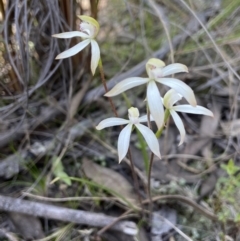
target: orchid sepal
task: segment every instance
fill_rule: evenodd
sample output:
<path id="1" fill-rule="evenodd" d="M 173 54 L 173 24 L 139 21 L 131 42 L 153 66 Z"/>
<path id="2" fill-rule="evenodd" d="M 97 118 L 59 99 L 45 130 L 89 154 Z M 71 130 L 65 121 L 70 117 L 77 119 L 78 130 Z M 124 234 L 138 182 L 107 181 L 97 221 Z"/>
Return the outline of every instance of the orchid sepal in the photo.
<path id="1" fill-rule="evenodd" d="M 154 133 L 147 127 L 141 124 L 135 124 L 136 127 L 140 132 L 144 138 L 148 145 L 150 149 L 155 155 L 161 159 L 161 156 L 159 148 L 159 143 Z"/>
<path id="2" fill-rule="evenodd" d="M 160 94 L 156 84 L 154 81 L 150 81 L 148 84 L 147 89 L 147 100 L 150 112 L 153 117 L 156 124 L 159 130 L 162 126 L 164 121 L 164 111 Z"/>
<path id="3" fill-rule="evenodd" d="M 112 118 L 108 118 L 100 122 L 96 127 L 97 130 L 101 130 L 105 128 L 113 126 L 117 126 L 127 124 L 129 123 L 129 120 L 126 120 L 122 118 L 114 117 L 110 117 Z"/>
<path id="4" fill-rule="evenodd" d="M 52 37 L 59 38 L 68 39 L 74 37 L 88 38 L 88 35 L 82 32 L 78 31 L 73 31 L 69 32 L 65 32 L 57 34 L 52 35 Z"/>
<path id="5" fill-rule="evenodd" d="M 181 119 L 175 110 L 170 110 L 170 113 L 180 133 L 180 141 L 178 145 L 179 145 L 179 146 L 183 144 L 185 138 L 186 132 L 184 126 L 184 125 Z"/>
<path id="6" fill-rule="evenodd" d="M 193 91 L 188 85 L 181 81 L 177 79 L 173 78 L 167 78 L 163 77 L 165 78 L 156 78 L 156 81 L 159 83 L 161 83 L 168 86 L 173 89 L 177 91 L 176 92 L 182 95 L 192 106 L 196 106 L 197 104 L 197 102 Z"/>
<path id="7" fill-rule="evenodd" d="M 208 109 L 204 107 L 196 105 L 198 106 L 194 107 L 190 106 L 192 105 L 180 105 L 176 106 L 173 106 L 172 109 L 176 111 L 181 112 L 192 114 L 199 114 L 206 115 L 212 117 L 214 117 L 214 114 Z"/>
<path id="8" fill-rule="evenodd" d="M 90 44 L 90 40 L 88 39 L 85 40 L 81 42 L 69 49 L 63 52 L 58 55 L 57 55 L 55 59 L 62 59 L 70 57 L 76 54 L 86 47 L 86 46 Z"/>
<path id="9" fill-rule="evenodd" d="M 125 127 L 124 127 L 120 133 L 118 140 L 118 147 L 119 163 L 120 163 L 126 155 L 129 148 L 130 138 L 131 133 L 133 124 L 129 124 Z"/>
<path id="10" fill-rule="evenodd" d="M 144 84 L 146 84 L 149 80 L 148 78 L 134 77 L 130 77 L 120 82 L 114 86 L 111 90 L 107 92 L 104 96 L 108 97 L 112 97 L 124 92 L 125 91 L 137 86 Z"/>

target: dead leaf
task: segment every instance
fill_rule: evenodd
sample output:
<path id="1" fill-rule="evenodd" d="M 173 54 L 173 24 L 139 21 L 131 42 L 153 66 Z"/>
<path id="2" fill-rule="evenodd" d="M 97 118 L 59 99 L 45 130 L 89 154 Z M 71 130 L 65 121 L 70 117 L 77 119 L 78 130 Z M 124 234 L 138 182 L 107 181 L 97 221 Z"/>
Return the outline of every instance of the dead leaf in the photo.
<path id="1" fill-rule="evenodd" d="M 216 186 L 216 185 L 218 178 L 215 172 L 212 173 L 205 179 L 203 181 L 200 188 L 199 192 L 199 196 L 198 201 L 202 200 L 204 198 L 212 193 Z"/>
<path id="2" fill-rule="evenodd" d="M 133 188 L 132 186 L 123 176 L 116 172 L 108 168 L 106 168 L 96 164 L 92 161 L 88 160 L 85 157 L 82 162 L 82 168 L 86 176 L 86 177 L 99 184 L 117 193 L 128 201 L 134 206 L 138 205 L 137 198 L 135 194 L 133 192 Z"/>
<path id="3" fill-rule="evenodd" d="M 71 101 L 69 112 L 69 115 L 71 121 L 75 115 L 80 104 L 90 84 L 91 80 L 91 78 L 89 78 L 89 79 L 83 86 L 74 96 Z"/>
<path id="4" fill-rule="evenodd" d="M 20 233 L 24 238 L 26 240 L 34 240 L 38 239 L 43 238 L 45 237 L 40 220 L 36 217 L 24 214 L 12 212 L 11 212 L 8 214 L 16 230 L 16 232 Z"/>

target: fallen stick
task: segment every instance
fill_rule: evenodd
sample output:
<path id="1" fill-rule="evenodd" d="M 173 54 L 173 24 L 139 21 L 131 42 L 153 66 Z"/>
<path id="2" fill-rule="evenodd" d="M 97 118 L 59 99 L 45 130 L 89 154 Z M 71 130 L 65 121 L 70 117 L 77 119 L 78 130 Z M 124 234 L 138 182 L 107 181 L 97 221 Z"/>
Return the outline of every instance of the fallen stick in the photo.
<path id="1" fill-rule="evenodd" d="M 96 227 L 104 227 L 109 225 L 115 222 L 118 218 L 113 217 L 102 214 L 85 211 L 79 210 L 75 210 L 58 206 L 35 202 L 23 200 L 18 198 L 13 198 L 0 195 L 0 210 L 8 212 L 15 212 L 40 217 L 46 218 L 68 222 L 91 226 Z M 113 225 L 110 229 L 123 232 L 123 233 L 134 236 L 138 233 L 138 229 L 135 223 L 130 221 L 120 221 Z"/>

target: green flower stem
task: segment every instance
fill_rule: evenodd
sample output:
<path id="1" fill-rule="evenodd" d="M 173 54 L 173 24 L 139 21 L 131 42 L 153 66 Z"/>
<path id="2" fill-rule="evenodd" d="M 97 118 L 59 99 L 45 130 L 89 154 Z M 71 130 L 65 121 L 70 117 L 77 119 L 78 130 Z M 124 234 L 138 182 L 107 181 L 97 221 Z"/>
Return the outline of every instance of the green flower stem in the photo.
<path id="1" fill-rule="evenodd" d="M 150 204 L 151 202 L 151 196 L 150 192 L 151 184 L 150 182 L 151 180 L 150 176 L 151 178 L 151 173 L 153 162 L 153 160 L 154 154 L 152 153 L 150 158 L 148 170 L 148 188 L 149 194 Z M 165 124 L 167 121 L 170 115 L 170 111 L 167 109 L 166 108 L 164 115 L 164 122 L 162 127 L 157 131 L 155 135 L 156 135 L 157 138 L 161 138 L 160 137 L 165 126 Z"/>
<path id="2" fill-rule="evenodd" d="M 164 115 L 164 123 L 162 127 L 155 133 L 157 134 L 155 134 L 157 138 L 161 138 L 160 137 L 165 126 L 165 124 L 167 121 L 170 115 L 170 111 L 167 109 L 166 108 Z"/>
<path id="3" fill-rule="evenodd" d="M 126 94 L 123 92 L 122 95 L 125 101 L 128 108 L 128 109 L 132 107 L 131 103 Z"/>
<path id="4" fill-rule="evenodd" d="M 148 171 L 148 159 L 149 161 L 148 154 L 146 148 L 147 146 L 145 141 L 142 135 L 138 129 L 137 130 L 137 134 L 139 142 L 141 147 L 141 152 L 143 157 L 144 163 L 144 167 L 147 174 Z"/>

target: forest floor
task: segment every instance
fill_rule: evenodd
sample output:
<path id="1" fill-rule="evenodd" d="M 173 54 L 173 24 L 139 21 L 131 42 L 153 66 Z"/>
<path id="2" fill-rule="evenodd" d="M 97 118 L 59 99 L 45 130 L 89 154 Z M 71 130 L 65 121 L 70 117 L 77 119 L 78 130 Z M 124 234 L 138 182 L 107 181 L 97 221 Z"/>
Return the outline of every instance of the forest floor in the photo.
<path id="1" fill-rule="evenodd" d="M 64 240 L 147 241 L 216 240 L 223 241 L 240 240 L 239 220 L 240 222 L 240 79 L 238 66 L 240 49 L 240 0 L 189 1 L 183 0 L 152 0 L 146 1 L 100 0 L 96 9 L 96 1 L 40 0 L 0 0 L 1 37 L 0 108 L 0 240 Z M 159 58 L 167 64 L 181 63 L 187 66 L 190 72 L 174 76 L 189 85 L 194 91 L 198 104 L 212 110 L 214 117 L 181 113 L 181 117 L 186 131 L 186 137 L 183 145 L 178 146 L 180 134 L 171 118 L 159 140 L 162 159 L 154 157 L 151 175 L 151 200 L 148 191 L 148 168 L 150 153 L 136 132 L 131 133 L 131 159 L 128 155 L 119 165 L 118 161 L 117 142 L 121 127 L 107 128 L 98 132 L 95 128 L 101 120 L 114 116 L 102 85 L 99 69 L 93 77 L 90 70 L 91 49 L 87 48 L 71 58 L 55 61 L 57 55 L 81 40 L 77 39 L 53 39 L 52 34 L 79 30 L 79 14 L 93 16 L 99 20 L 100 28 L 97 40 L 101 50 L 101 56 L 108 90 L 122 80 L 132 77 L 146 77 L 145 64 L 151 58 Z M 146 113 L 145 103 L 146 91 L 143 85 L 112 98 L 119 117 L 126 118 L 129 105 L 137 107 L 141 113 Z M 160 93 L 165 92 L 170 88 L 159 85 Z M 152 130 L 157 132 L 157 127 L 153 123 Z"/>

